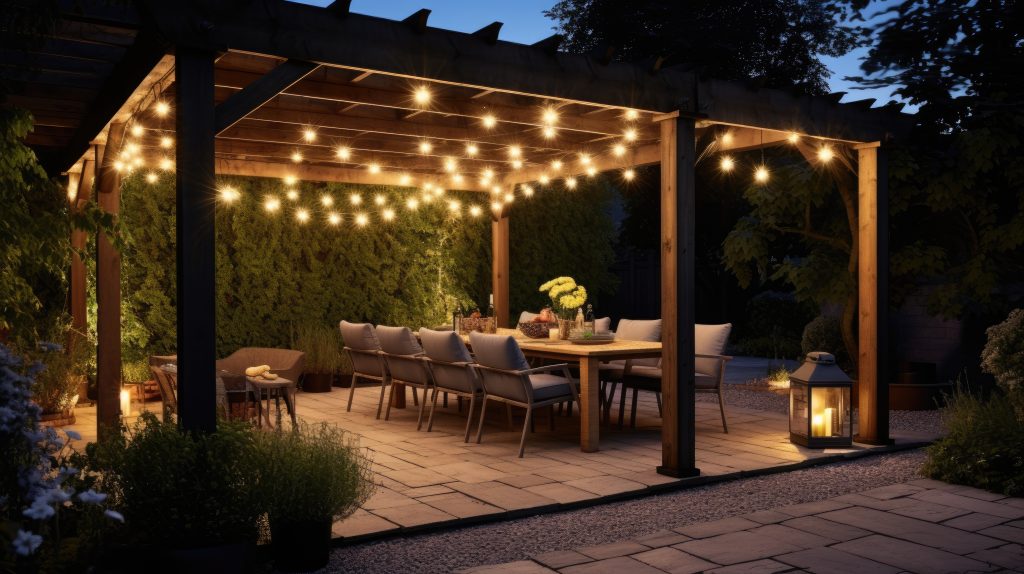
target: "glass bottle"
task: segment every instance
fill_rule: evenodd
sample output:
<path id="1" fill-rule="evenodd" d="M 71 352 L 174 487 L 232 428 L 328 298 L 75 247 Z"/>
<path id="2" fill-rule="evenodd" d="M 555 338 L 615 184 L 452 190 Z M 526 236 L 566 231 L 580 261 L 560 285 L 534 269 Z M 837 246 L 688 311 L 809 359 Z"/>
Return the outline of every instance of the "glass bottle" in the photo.
<path id="1" fill-rule="evenodd" d="M 584 317 L 584 324 L 583 328 L 584 332 L 585 333 L 595 334 L 595 317 L 592 304 L 587 304 L 587 310 Z"/>
<path id="2" fill-rule="evenodd" d="M 582 307 L 578 307 L 577 310 L 574 327 L 574 331 L 582 335 L 584 328 L 584 315 Z"/>
<path id="3" fill-rule="evenodd" d="M 460 333 L 460 329 L 462 321 L 463 316 L 463 312 L 462 307 L 460 302 L 453 313 L 453 331 L 456 333 Z"/>

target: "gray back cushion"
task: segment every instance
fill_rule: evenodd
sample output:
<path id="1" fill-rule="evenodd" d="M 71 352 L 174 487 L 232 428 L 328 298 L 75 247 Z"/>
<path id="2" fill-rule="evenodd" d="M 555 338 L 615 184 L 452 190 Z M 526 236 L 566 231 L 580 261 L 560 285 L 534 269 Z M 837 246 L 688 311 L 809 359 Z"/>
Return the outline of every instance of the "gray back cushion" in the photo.
<path id="1" fill-rule="evenodd" d="M 470 332 L 470 339 L 477 362 L 481 365 L 495 369 L 508 370 L 524 370 L 529 369 L 529 365 L 518 344 L 512 336 L 477 333 L 478 332 Z"/>
<path id="2" fill-rule="evenodd" d="M 376 329 L 376 337 L 380 344 L 380 348 L 385 352 L 394 355 L 415 355 L 420 354 L 424 351 L 408 327 L 396 327 L 380 325 Z"/>
<path id="3" fill-rule="evenodd" d="M 424 328 L 419 329 L 421 343 L 424 351 L 430 359 L 450 363 L 471 362 L 472 358 L 461 337 L 452 331 L 440 331 Z"/>
<path id="4" fill-rule="evenodd" d="M 342 337 L 345 345 L 353 349 L 360 350 L 380 350 L 380 344 L 375 334 L 373 325 L 369 323 L 352 323 L 342 320 L 339 325 Z"/>
<path id="5" fill-rule="evenodd" d="M 639 320 L 621 319 L 615 334 L 615 339 L 639 341 L 660 341 L 662 322 L 660 319 L 654 320 Z M 631 364 L 638 366 L 650 366 L 655 367 L 660 365 L 660 358 L 646 358 L 642 359 L 633 359 Z"/>
<path id="6" fill-rule="evenodd" d="M 594 328 L 595 332 L 605 332 L 610 331 L 611 327 L 611 318 L 609 317 L 595 319 L 595 326 Z"/>
<path id="7" fill-rule="evenodd" d="M 725 351 L 732 325 L 729 323 L 717 325 L 707 325 L 699 324 L 695 325 L 695 354 L 714 355 L 722 355 Z M 722 364 L 719 359 L 695 358 L 695 373 L 718 377 Z"/>

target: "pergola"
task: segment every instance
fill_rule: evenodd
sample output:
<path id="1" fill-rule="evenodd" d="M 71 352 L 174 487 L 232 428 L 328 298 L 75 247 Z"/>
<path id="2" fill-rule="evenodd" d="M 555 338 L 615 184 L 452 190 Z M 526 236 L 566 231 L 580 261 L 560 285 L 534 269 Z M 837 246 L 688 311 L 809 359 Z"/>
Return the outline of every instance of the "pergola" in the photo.
<path id="1" fill-rule="evenodd" d="M 711 141 L 715 152 L 736 152 L 777 145 L 794 145 L 809 159 L 824 149 L 855 160 L 858 175 L 859 325 L 859 442 L 877 444 L 889 441 L 886 368 L 887 200 L 884 143 L 908 125 L 898 107 L 871 108 L 872 100 L 840 104 L 841 94 L 813 97 L 703 78 L 687 66 L 661 67 L 661 59 L 638 63 L 611 62 L 611 50 L 586 56 L 560 53 L 558 35 L 529 46 L 501 41 L 498 21 L 470 34 L 428 27 L 429 9 L 395 21 L 351 13 L 346 0 L 321 8 L 279 0 L 187 4 L 142 0 L 126 6 L 81 6 L 66 0 L 57 29 L 38 46 L 0 56 L 5 75 L 20 81 L 22 89 L 9 102 L 32 110 L 38 125 L 29 140 L 52 174 L 67 173 L 71 201 L 97 197 L 105 211 L 118 212 L 120 174 L 143 162 L 155 169 L 176 169 L 178 346 L 180 424 L 193 431 L 215 429 L 215 327 L 214 216 L 218 193 L 214 174 L 401 186 L 413 194 L 455 189 L 480 192 L 483 208 L 492 215 L 494 304 L 500 327 L 509 319 L 509 218 L 516 197 L 543 190 L 571 193 L 577 179 L 613 170 L 629 180 L 635 166 L 661 164 L 661 289 L 664 403 L 662 472 L 676 476 L 695 476 L 694 397 L 694 171 L 699 142 Z M 99 421 L 108 424 L 117 420 L 120 379 L 120 271 L 117 250 L 101 235 L 97 249 Z M 81 327 L 85 321 L 84 265 L 77 260 L 72 270 L 72 312 Z"/>

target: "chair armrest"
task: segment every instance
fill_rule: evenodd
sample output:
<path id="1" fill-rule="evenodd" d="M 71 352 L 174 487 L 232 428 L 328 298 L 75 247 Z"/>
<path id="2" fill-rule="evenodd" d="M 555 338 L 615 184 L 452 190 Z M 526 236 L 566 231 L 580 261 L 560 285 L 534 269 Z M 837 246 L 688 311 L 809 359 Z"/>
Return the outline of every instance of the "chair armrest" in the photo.
<path id="1" fill-rule="evenodd" d="M 697 354 L 695 354 L 696 359 L 697 358 L 720 359 L 723 363 L 731 360 L 735 357 L 723 355 L 698 354 Z"/>
<path id="2" fill-rule="evenodd" d="M 545 365 L 544 366 L 523 370 L 515 371 L 516 374 L 523 374 L 527 375 L 551 371 L 556 370 L 568 369 L 568 363 L 561 363 L 557 364 Z"/>

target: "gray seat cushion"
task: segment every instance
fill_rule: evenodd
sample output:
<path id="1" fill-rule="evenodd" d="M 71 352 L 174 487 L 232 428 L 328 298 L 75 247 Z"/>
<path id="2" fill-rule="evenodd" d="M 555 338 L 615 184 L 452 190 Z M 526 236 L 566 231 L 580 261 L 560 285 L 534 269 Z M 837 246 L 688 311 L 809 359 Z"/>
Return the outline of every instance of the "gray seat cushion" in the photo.
<path id="1" fill-rule="evenodd" d="M 695 387 L 698 389 L 717 389 L 718 383 L 718 378 L 699 373 L 695 373 Z"/>
<path id="2" fill-rule="evenodd" d="M 566 396 L 571 396 L 571 392 L 568 381 L 563 377 L 549 374 L 537 374 L 529 376 L 533 391 L 534 400 L 541 401 Z"/>
<path id="3" fill-rule="evenodd" d="M 514 371 L 530 369 L 529 365 L 518 344 L 512 336 L 470 332 L 470 341 L 477 361 L 480 365 L 494 369 Z"/>
<path id="4" fill-rule="evenodd" d="M 373 325 L 369 323 L 352 323 L 342 320 L 339 325 L 343 340 L 345 345 L 353 349 L 360 350 L 369 350 L 371 351 L 380 350 L 380 344 L 375 334 Z"/>
<path id="5" fill-rule="evenodd" d="M 420 328 L 419 333 L 422 347 L 427 356 L 432 360 L 452 363 L 471 362 L 472 358 L 461 337 L 452 331 L 440 331 L 424 328 Z"/>

